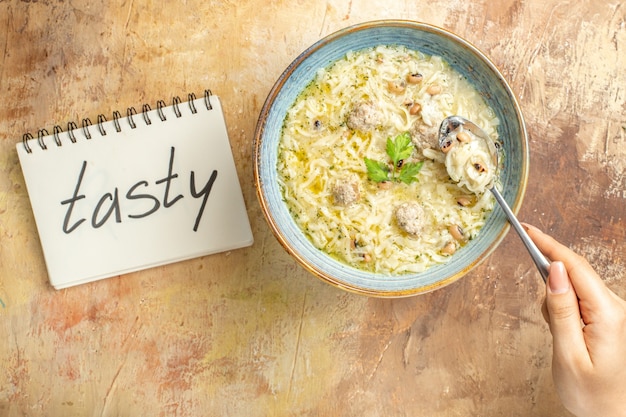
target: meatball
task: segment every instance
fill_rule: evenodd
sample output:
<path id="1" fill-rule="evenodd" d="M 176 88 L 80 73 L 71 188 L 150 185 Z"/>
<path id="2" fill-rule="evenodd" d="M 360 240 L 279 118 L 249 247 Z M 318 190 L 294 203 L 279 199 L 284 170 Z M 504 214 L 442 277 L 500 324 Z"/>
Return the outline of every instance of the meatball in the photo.
<path id="1" fill-rule="evenodd" d="M 419 234 L 423 229 L 425 221 L 425 214 L 422 206 L 414 202 L 406 202 L 397 207 L 395 214 L 398 226 L 407 233 L 414 236 Z"/>
<path id="2" fill-rule="evenodd" d="M 415 122 L 412 127 L 410 131 L 411 137 L 412 142 L 417 148 L 422 150 L 427 149 L 438 149 L 439 145 L 438 132 L 438 128 L 434 127 L 430 127 L 420 122 Z"/>
<path id="3" fill-rule="evenodd" d="M 349 114 L 347 120 L 347 126 L 351 129 L 361 131 L 370 131 L 376 128 L 382 121 L 382 116 L 380 111 L 373 101 L 362 101 L 364 102 L 357 103 Z"/>
<path id="4" fill-rule="evenodd" d="M 332 193 L 334 200 L 336 204 L 344 206 L 348 206 L 357 201 L 360 197 L 360 193 L 358 183 L 353 179 L 345 179 L 337 182 L 333 188 Z"/>

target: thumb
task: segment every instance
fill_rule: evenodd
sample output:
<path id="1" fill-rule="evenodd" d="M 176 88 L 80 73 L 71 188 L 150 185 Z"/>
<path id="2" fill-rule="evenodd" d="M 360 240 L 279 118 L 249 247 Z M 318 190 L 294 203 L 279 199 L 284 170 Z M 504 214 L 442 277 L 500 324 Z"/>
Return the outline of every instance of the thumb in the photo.
<path id="1" fill-rule="evenodd" d="M 546 294 L 546 304 L 550 328 L 554 341 L 554 356 L 566 361 L 572 360 L 587 352 L 585 341 L 583 336 L 580 311 L 578 299 L 565 267 L 563 263 L 559 261 L 551 262 L 547 285 Z"/>

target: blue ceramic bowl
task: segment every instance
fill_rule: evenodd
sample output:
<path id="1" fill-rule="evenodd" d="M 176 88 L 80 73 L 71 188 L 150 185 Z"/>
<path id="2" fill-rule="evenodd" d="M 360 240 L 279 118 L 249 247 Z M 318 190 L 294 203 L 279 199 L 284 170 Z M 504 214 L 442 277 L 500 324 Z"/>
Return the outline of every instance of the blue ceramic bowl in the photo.
<path id="1" fill-rule="evenodd" d="M 516 214 L 521 205 L 527 181 L 529 156 L 527 132 L 519 106 L 511 89 L 494 64 L 478 49 L 463 39 L 438 27 L 410 21 L 386 20 L 370 22 L 346 28 L 324 38 L 307 49 L 291 63 L 274 85 L 261 111 L 254 138 L 254 173 L 258 198 L 269 226 L 280 243 L 303 267 L 322 280 L 351 292 L 380 297 L 403 297 L 431 291 L 456 281 L 490 255 L 502 240 L 509 229 L 505 215 L 498 206 L 492 213 L 478 236 L 455 253 L 447 263 L 432 267 L 421 273 L 392 276 L 358 270 L 335 260 L 313 246 L 293 220 L 284 201 L 278 184 L 276 167 L 281 130 L 286 113 L 299 94 L 315 76 L 316 71 L 344 57 L 347 52 L 382 45 L 399 45 L 431 55 L 439 55 L 465 77 L 481 92 L 500 120 L 498 131 L 506 156 L 506 163 L 500 175 L 504 197 Z"/>

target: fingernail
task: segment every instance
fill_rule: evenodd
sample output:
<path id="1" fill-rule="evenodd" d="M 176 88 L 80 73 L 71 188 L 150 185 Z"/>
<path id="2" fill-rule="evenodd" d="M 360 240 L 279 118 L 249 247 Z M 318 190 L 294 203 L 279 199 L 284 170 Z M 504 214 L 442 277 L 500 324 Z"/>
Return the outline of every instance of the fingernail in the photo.
<path id="1" fill-rule="evenodd" d="M 526 231 L 533 230 L 539 231 L 541 230 L 536 227 L 527 223 L 521 222 L 521 224 Z"/>
<path id="2" fill-rule="evenodd" d="M 570 281 L 564 264 L 560 261 L 556 261 L 551 263 L 550 267 L 549 276 L 549 281 L 548 283 L 552 294 L 562 294 L 567 292 L 570 288 Z"/>

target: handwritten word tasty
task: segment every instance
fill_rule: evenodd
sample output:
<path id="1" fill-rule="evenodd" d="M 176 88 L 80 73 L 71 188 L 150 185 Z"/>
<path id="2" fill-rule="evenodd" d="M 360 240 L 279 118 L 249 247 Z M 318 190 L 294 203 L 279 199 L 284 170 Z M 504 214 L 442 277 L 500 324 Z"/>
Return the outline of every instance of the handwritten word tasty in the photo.
<path id="1" fill-rule="evenodd" d="M 184 198 L 183 193 L 171 197 L 170 192 L 172 183 L 180 178 L 178 174 L 173 172 L 175 153 L 175 148 L 171 147 L 168 172 L 166 176 L 153 182 L 163 189 L 162 200 L 147 191 L 151 184 L 146 180 L 140 180 L 129 188 L 124 196 L 125 200 L 121 199 L 118 186 L 111 192 L 107 192 L 100 197 L 92 212 L 91 221 L 91 226 L 95 229 L 102 227 L 113 215 L 116 223 L 122 223 L 123 201 L 137 202 L 137 200 L 143 200 L 150 205 L 147 210 L 127 214 L 128 219 L 139 219 L 149 216 L 157 211 L 162 207 L 166 209 L 171 207 Z M 72 215 L 74 209 L 79 205 L 85 203 L 86 195 L 81 193 L 80 189 L 87 170 L 87 161 L 83 161 L 73 194 L 71 198 L 61 201 L 61 205 L 68 205 L 63 222 L 63 233 L 70 234 L 85 222 L 85 218 L 74 219 Z M 194 171 L 190 171 L 189 186 L 189 191 L 192 198 L 201 200 L 192 231 L 197 231 L 213 185 L 219 173 L 215 169 L 202 188 L 198 190 Z"/>

